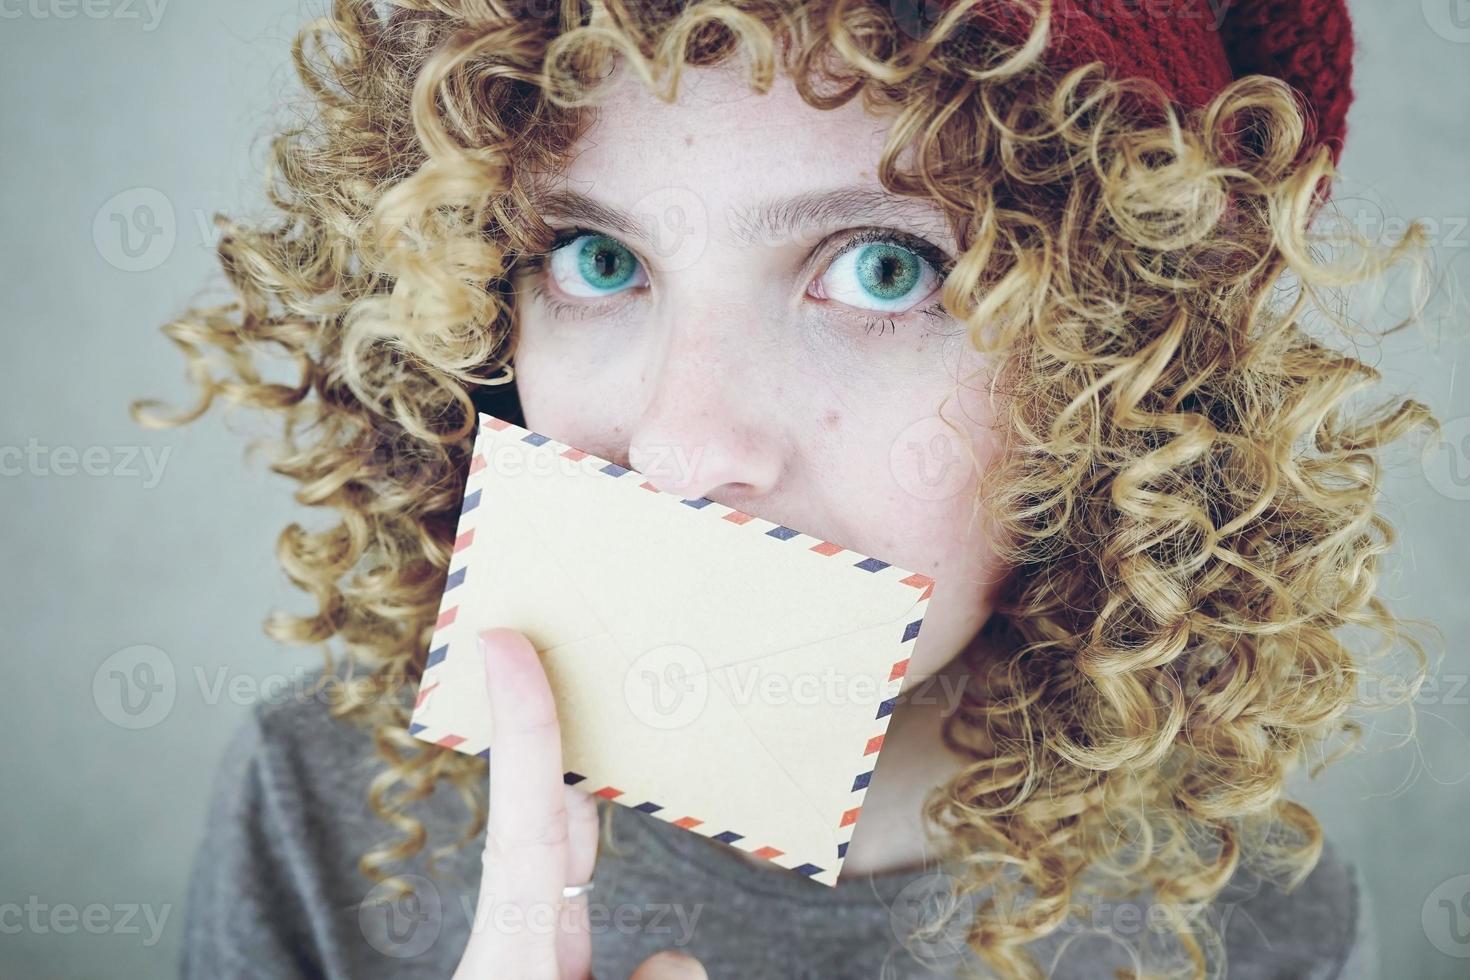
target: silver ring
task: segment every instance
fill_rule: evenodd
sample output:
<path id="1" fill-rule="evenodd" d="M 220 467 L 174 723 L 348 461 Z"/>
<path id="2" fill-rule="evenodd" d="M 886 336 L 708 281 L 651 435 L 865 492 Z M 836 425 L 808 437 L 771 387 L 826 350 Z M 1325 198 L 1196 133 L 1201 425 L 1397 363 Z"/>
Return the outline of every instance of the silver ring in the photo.
<path id="1" fill-rule="evenodd" d="M 592 891 L 595 885 L 594 881 L 589 881 L 583 884 L 567 886 L 563 888 L 563 897 L 568 899 L 573 898 Z"/>

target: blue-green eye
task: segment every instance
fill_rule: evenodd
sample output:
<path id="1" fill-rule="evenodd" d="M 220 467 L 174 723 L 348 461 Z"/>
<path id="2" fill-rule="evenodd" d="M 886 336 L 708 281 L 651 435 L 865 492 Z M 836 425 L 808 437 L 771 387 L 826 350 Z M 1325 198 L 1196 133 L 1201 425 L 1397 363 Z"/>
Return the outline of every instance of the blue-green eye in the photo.
<path id="1" fill-rule="evenodd" d="M 880 239 L 858 243 L 840 254 L 829 266 L 821 281 L 826 296 L 858 309 L 890 313 L 904 313 L 929 296 L 941 283 L 941 276 L 930 261 L 910 249 L 895 242 Z"/>
<path id="2" fill-rule="evenodd" d="M 595 298 L 612 294 L 630 286 L 647 284 L 647 277 L 635 255 L 622 243 L 608 236 L 595 233 L 585 233 L 572 238 L 552 251 L 549 260 L 551 273 L 559 289 L 570 295 L 585 298 Z"/>

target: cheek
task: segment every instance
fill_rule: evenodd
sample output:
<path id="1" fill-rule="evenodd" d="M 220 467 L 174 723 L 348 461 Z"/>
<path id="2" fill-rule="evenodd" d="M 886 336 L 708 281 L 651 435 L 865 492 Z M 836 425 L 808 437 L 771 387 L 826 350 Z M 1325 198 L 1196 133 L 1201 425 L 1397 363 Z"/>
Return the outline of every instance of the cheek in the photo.
<path id="1" fill-rule="evenodd" d="M 626 407 L 631 404 L 638 380 L 637 370 L 630 360 L 589 356 L 585 350 L 554 337 L 549 340 L 541 323 L 525 322 L 513 357 L 517 394 L 527 428 L 622 464 L 621 438 L 627 430 Z"/>
<path id="2" fill-rule="evenodd" d="M 935 579 L 935 590 L 926 608 L 920 637 L 913 654 L 912 672 L 918 680 L 941 669 L 969 643 L 991 615 L 995 597 L 1008 573 L 992 548 L 991 529 L 983 509 L 971 519 L 970 494 L 965 493 L 942 505 L 918 526 L 925 539 L 913 543 L 928 557 L 928 568 L 922 570 Z"/>
<path id="3" fill-rule="evenodd" d="M 979 468 L 985 465 L 984 435 L 976 431 L 955 431 L 956 422 L 931 414 L 918 417 L 893 436 L 886 464 L 899 493 L 917 509 L 936 515 L 938 520 L 951 520 L 954 512 L 965 511 L 978 482 Z"/>
<path id="4" fill-rule="evenodd" d="M 945 408 L 945 419 L 932 414 L 919 417 L 892 435 L 882 456 L 870 459 L 870 473 L 878 474 L 884 483 L 882 513 L 873 515 L 876 527 L 886 529 L 875 538 L 889 548 L 894 562 L 933 577 L 936 585 L 926 611 L 911 670 L 919 679 L 942 668 L 970 642 L 992 613 L 994 598 L 1007 576 L 1007 567 L 994 555 L 993 529 L 985 509 L 976 503 L 981 473 L 995 463 L 1000 441 L 982 425 L 961 426 L 957 420 L 965 414 L 952 405 Z"/>
<path id="5" fill-rule="evenodd" d="M 580 388 L 566 384 L 556 377 L 553 365 L 546 363 L 535 344 L 523 340 L 517 346 L 513 362 L 517 394 L 526 423 L 527 428 L 576 445 L 563 437 L 568 419 L 575 417 L 576 407 L 571 404 Z"/>

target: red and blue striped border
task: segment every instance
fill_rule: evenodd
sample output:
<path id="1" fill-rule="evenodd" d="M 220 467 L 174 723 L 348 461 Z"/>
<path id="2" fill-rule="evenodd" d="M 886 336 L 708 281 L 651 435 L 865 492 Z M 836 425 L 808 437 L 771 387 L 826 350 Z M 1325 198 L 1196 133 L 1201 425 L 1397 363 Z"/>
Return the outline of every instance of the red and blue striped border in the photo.
<path id="1" fill-rule="evenodd" d="M 449 651 L 448 628 L 455 622 L 467 573 L 466 554 L 474 540 L 488 463 L 477 442 L 468 473 L 457 531 L 437 619 L 414 709 L 415 715 L 439 683 L 436 668 L 443 663 Z M 836 864 L 844 860 L 883 741 L 911 657 L 906 655 L 893 663 L 887 679 L 890 694 L 876 710 L 874 732 L 863 747 L 860 768 L 851 787 L 853 805 L 841 814 L 837 831 L 842 840 L 836 848 Z M 743 834 L 729 829 L 716 831 L 697 816 L 669 814 L 661 804 L 646 800 L 635 804 L 621 798 L 624 791 L 608 784 L 586 791 L 651 815 L 772 861 L 785 853 L 769 844 L 750 847 Z M 481 426 L 495 431 L 523 431 L 522 441 L 538 447 L 549 443 L 561 447 L 560 455 L 574 462 L 585 462 L 589 469 L 617 480 L 635 472 L 490 415 L 480 414 Z M 923 609 L 933 592 L 933 579 L 920 573 L 909 573 L 899 581 L 920 591 L 915 605 L 916 617 L 904 627 L 899 643 L 910 651 L 921 630 Z M 705 498 L 680 499 L 683 504 L 741 526 L 761 519 Z M 409 734 L 433 744 L 468 753 L 462 734 L 429 730 L 429 726 L 411 720 Z M 783 543 L 812 538 L 789 527 L 775 525 L 763 533 Z M 850 566 L 869 573 L 884 573 L 893 566 L 876 558 L 863 557 Z M 850 551 L 835 543 L 819 540 L 808 549 L 828 558 Z M 809 877 L 823 873 L 828 868 L 807 862 L 789 869 Z M 581 784 L 589 777 L 569 770 L 563 776 L 567 785 Z M 664 493 L 646 480 L 638 485 L 652 492 Z M 489 759 L 489 747 L 474 753 L 477 757 Z"/>

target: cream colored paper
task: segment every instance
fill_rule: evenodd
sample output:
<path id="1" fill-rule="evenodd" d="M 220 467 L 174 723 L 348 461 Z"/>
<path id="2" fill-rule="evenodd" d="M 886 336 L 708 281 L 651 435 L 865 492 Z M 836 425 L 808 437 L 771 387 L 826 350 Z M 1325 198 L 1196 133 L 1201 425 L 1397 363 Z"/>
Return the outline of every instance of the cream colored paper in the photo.
<path id="1" fill-rule="evenodd" d="M 835 885 L 855 825 L 932 588 L 931 579 L 706 500 L 690 502 L 656 489 L 641 475 L 491 416 L 482 415 L 453 560 L 412 722 L 416 737 L 482 756 L 491 744 L 491 717 L 474 634 L 497 625 L 523 631 L 542 654 L 562 722 L 564 778 L 582 788 L 773 861 L 820 883 Z"/>

